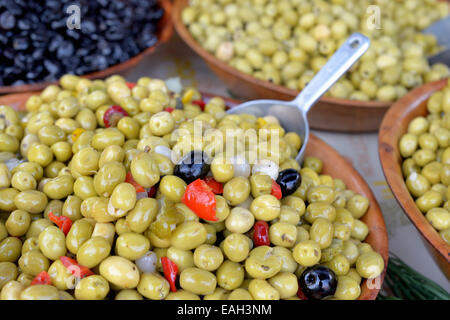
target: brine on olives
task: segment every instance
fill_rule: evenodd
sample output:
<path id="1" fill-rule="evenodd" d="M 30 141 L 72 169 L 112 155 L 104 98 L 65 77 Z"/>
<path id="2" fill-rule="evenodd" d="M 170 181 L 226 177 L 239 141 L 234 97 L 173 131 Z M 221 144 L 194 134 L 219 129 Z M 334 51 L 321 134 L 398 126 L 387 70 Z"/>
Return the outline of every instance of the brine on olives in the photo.
<path id="1" fill-rule="evenodd" d="M 358 299 L 361 293 L 360 280 L 379 276 L 385 267 L 383 258 L 365 241 L 370 229 L 361 219 L 370 205 L 368 198 L 346 189 L 345 182 L 322 173 L 323 163 L 318 157 L 306 157 L 301 166 L 294 158 L 302 146 L 302 139 L 296 132 L 286 132 L 274 116 L 259 117 L 248 114 L 226 114 L 226 102 L 217 96 L 205 101 L 197 89 L 189 87 L 174 93 L 163 80 L 143 77 L 133 84 L 116 75 L 103 80 L 90 80 L 67 74 L 60 82 L 29 98 L 25 106 L 31 114 L 22 118 L 12 107 L 0 106 L 0 134 L 11 135 L 8 143 L 17 139 L 19 158 L 0 152 L 0 164 L 0 299 L 119 300 L 232 299 L 293 299 L 300 295 L 299 287 L 311 299 Z M 419 187 L 421 207 L 429 207 L 443 196 L 448 169 L 432 163 L 420 177 L 442 176 L 444 186 L 431 190 Z M 434 208 L 426 216 L 436 227 L 445 228 L 445 209 Z M 263 143 L 245 143 L 243 130 L 257 130 L 256 137 L 280 143 L 270 147 Z M 1 126 L 19 123 L 24 128 L 25 136 Z M 222 133 L 232 136 L 232 143 L 215 138 Z M 205 126 L 197 137 L 193 132 L 198 122 Z M 431 148 L 434 144 L 421 138 L 417 143 Z M 414 131 L 423 131 L 423 123 L 418 123 Z M 252 160 L 253 151 L 259 156 Z"/>
<path id="2" fill-rule="evenodd" d="M 208 173 L 210 169 L 210 165 L 208 157 L 204 152 L 200 151 L 192 151 L 182 159 L 179 163 L 175 165 L 174 170 L 174 175 L 179 177 L 184 180 L 188 184 L 199 178 L 204 178 Z"/>

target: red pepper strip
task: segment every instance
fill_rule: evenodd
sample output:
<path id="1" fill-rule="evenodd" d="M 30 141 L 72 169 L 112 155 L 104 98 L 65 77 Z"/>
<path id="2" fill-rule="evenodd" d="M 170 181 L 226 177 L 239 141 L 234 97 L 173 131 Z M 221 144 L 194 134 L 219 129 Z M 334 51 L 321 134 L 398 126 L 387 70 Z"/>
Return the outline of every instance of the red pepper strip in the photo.
<path id="1" fill-rule="evenodd" d="M 302 300 L 308 300 L 308 299 L 304 294 L 299 284 L 297 295 L 299 299 L 300 298 Z"/>
<path id="2" fill-rule="evenodd" d="M 281 188 L 276 181 L 272 179 L 272 186 L 271 195 L 275 196 L 278 200 L 282 198 L 282 193 Z"/>
<path id="3" fill-rule="evenodd" d="M 129 115 L 128 114 L 122 107 L 115 105 L 113 105 L 107 109 L 104 114 L 103 119 L 106 128 L 112 127 L 116 126 L 120 119 Z"/>
<path id="4" fill-rule="evenodd" d="M 153 198 L 156 194 L 157 189 L 156 186 L 151 187 L 148 191 L 148 196 L 149 198 Z"/>
<path id="5" fill-rule="evenodd" d="M 127 85 L 129 89 L 133 89 L 136 85 L 135 83 L 126 82 L 126 86 Z"/>
<path id="6" fill-rule="evenodd" d="M 254 224 L 253 241 L 255 246 L 268 246 L 270 245 L 269 232 L 269 227 L 267 222 L 265 221 L 258 221 Z"/>
<path id="7" fill-rule="evenodd" d="M 171 113 L 176 109 L 169 107 L 168 107 L 163 110 L 170 113 Z"/>
<path id="8" fill-rule="evenodd" d="M 217 221 L 216 212 L 216 203 L 215 196 L 210 187 L 201 179 L 198 179 L 186 186 L 186 190 L 182 199 L 182 202 L 193 211 L 196 215 L 205 220 L 212 221 Z"/>
<path id="9" fill-rule="evenodd" d="M 76 275 L 78 269 L 79 271 L 79 276 L 81 279 L 88 276 L 94 275 L 94 273 L 88 268 L 77 263 L 77 261 L 66 256 L 62 256 L 61 255 L 60 260 L 64 266 L 70 270 L 73 275 Z"/>
<path id="10" fill-rule="evenodd" d="M 136 191 L 136 193 L 143 192 L 147 191 L 145 189 L 145 188 L 138 184 L 134 179 L 132 175 L 131 171 L 129 171 L 126 176 L 126 178 L 125 182 L 129 183 L 129 184 L 133 185 Z"/>
<path id="11" fill-rule="evenodd" d="M 51 212 L 49 212 L 48 217 L 51 221 L 55 223 L 64 233 L 66 236 L 68 233 L 72 225 L 72 221 L 68 217 L 64 216 L 56 216 Z"/>
<path id="12" fill-rule="evenodd" d="M 52 284 L 51 279 L 47 271 L 42 271 L 32 280 L 31 285 L 50 285 Z"/>
<path id="13" fill-rule="evenodd" d="M 177 291 L 176 286 L 176 280 L 178 272 L 178 267 L 175 262 L 166 257 L 161 257 L 161 262 L 163 270 L 165 277 L 168 281 L 172 292 L 176 292 Z"/>
<path id="14" fill-rule="evenodd" d="M 193 103 L 191 104 L 194 104 L 200 107 L 200 108 L 203 112 L 206 104 L 203 100 L 195 100 L 191 102 Z"/>
<path id="15" fill-rule="evenodd" d="M 218 182 L 212 177 L 206 177 L 204 180 L 205 182 L 211 189 L 214 194 L 222 194 L 223 192 L 223 184 L 219 182 Z"/>

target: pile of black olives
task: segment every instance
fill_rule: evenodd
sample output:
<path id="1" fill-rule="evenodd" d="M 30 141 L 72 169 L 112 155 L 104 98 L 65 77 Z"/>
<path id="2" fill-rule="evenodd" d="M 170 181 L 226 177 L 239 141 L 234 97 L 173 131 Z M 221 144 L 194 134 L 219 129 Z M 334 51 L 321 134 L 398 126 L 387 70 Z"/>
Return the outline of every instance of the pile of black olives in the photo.
<path id="1" fill-rule="evenodd" d="M 164 14 L 164 10 L 159 6 L 157 0 L 117 0 L 113 1 L 103 0 L 52 0 L 40 1 L 18 0 L 0 0 L 0 86 L 19 85 L 36 82 L 56 80 L 66 73 L 81 75 L 105 69 L 113 65 L 126 61 L 157 42 L 156 30 L 158 22 Z M 67 8 L 72 5 L 76 5 L 80 10 L 80 29 L 75 28 L 69 29 L 67 23 L 72 15 L 70 10 L 67 14 Z"/>

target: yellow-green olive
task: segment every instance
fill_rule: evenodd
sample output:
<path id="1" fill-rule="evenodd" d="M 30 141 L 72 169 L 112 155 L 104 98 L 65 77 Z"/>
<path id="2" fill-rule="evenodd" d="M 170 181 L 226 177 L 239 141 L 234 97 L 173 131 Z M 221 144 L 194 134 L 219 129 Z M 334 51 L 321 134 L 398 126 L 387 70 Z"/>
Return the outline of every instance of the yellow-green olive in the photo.
<path id="1" fill-rule="evenodd" d="M 137 292 L 136 290 L 132 289 L 122 289 L 124 290 L 120 290 L 115 297 L 115 300 L 143 300 L 143 299 L 142 295 Z"/>
<path id="2" fill-rule="evenodd" d="M 213 293 L 216 287 L 217 283 L 216 278 L 212 272 L 193 267 L 192 268 L 188 268 L 182 271 L 180 275 L 180 285 L 183 289 L 194 293 L 200 295 L 205 295 Z"/>
<path id="3" fill-rule="evenodd" d="M 204 244 L 195 249 L 193 257 L 194 262 L 196 267 L 209 271 L 213 271 L 217 269 L 222 263 L 224 258 L 222 252 L 218 247 L 210 245 Z"/>
<path id="4" fill-rule="evenodd" d="M 12 280 L 16 279 L 18 275 L 18 271 L 17 267 L 14 263 L 10 262 L 0 262 L 0 289 L 1 291 L 5 284 Z"/>
<path id="5" fill-rule="evenodd" d="M 116 253 L 120 256 L 128 259 L 133 261 L 136 260 L 142 256 L 149 250 L 150 246 L 150 241 L 143 235 L 131 232 L 121 234 L 116 241 Z"/>
<path id="6" fill-rule="evenodd" d="M 46 195 L 51 199 L 61 199 L 65 198 L 70 195 L 73 191 L 74 180 L 72 176 L 68 175 L 63 175 L 52 179 L 47 182 L 44 186 L 43 190 Z"/>
<path id="7" fill-rule="evenodd" d="M 125 289 L 129 289 L 137 287 L 139 283 L 140 278 L 139 271 L 136 265 L 127 259 L 117 256 L 110 256 L 101 262 L 99 269 L 100 274 L 111 283 L 121 288 Z"/>
<path id="8" fill-rule="evenodd" d="M 306 240 L 301 242 L 300 242 L 294 247 L 293 252 L 293 257 L 297 263 L 303 266 L 307 267 L 312 266 L 316 264 L 320 261 L 321 255 L 321 249 L 320 244 L 312 240 Z"/>
<path id="9" fill-rule="evenodd" d="M 384 269 L 384 261 L 380 254 L 374 251 L 370 251 L 362 254 L 359 256 L 356 262 L 356 269 L 359 275 L 364 278 L 371 279 L 378 277 Z"/>
<path id="10" fill-rule="evenodd" d="M 40 213 L 44 211 L 47 205 L 48 201 L 47 196 L 42 192 L 34 190 L 27 190 L 17 194 L 14 198 L 14 203 L 17 208 L 21 210 L 26 211 L 32 214 Z"/>
<path id="11" fill-rule="evenodd" d="M 247 199 L 250 194 L 251 188 L 248 179 L 241 177 L 235 177 L 227 182 L 224 186 L 223 196 L 231 205 L 235 206 L 242 203 Z"/>
<path id="12" fill-rule="evenodd" d="M 48 227 L 53 225 L 53 224 L 50 220 L 46 219 L 38 219 L 33 221 L 32 221 L 28 230 L 26 234 L 26 238 L 37 237 L 38 237 L 40 233 Z"/>
<path id="13" fill-rule="evenodd" d="M 194 267 L 194 259 L 192 251 L 188 250 L 183 250 L 172 246 L 167 249 L 167 257 L 177 264 L 178 268 L 180 272 L 187 268 Z"/>
<path id="14" fill-rule="evenodd" d="M 107 163 L 103 166 L 102 166 L 94 177 L 93 182 L 96 193 L 101 196 L 107 197 L 111 195 L 115 187 L 119 184 L 125 181 L 126 173 L 125 169 L 122 163 L 113 161 Z"/>
<path id="15" fill-rule="evenodd" d="M 105 278 L 100 275 L 92 275 L 84 278 L 76 285 L 75 290 L 75 295 L 76 299 L 81 300 L 102 300 L 106 297 L 109 292 L 109 283 Z"/>
<path id="16" fill-rule="evenodd" d="M 83 176 L 76 179 L 73 186 L 73 190 L 75 195 L 82 200 L 89 198 L 98 196 L 98 195 L 95 189 L 94 183 L 94 179 L 92 177 L 84 176 Z"/>
<path id="17" fill-rule="evenodd" d="M 39 247 L 42 253 L 48 258 L 52 260 L 57 260 L 60 256 L 64 256 L 66 253 L 66 241 L 64 233 L 58 227 L 54 226 L 50 226 L 42 231 L 39 235 Z"/>
<path id="18" fill-rule="evenodd" d="M 34 277 L 43 271 L 47 271 L 50 264 L 48 258 L 42 254 L 39 250 L 32 250 L 23 254 L 20 258 L 18 262 L 21 271 L 26 273 Z"/>
<path id="19" fill-rule="evenodd" d="M 171 244 L 176 247 L 180 249 L 186 250 L 190 250 L 195 248 L 202 244 L 206 241 L 207 233 L 205 228 L 202 223 L 194 221 L 189 221 L 178 225 L 176 229 L 172 233 L 171 240 Z"/>
<path id="20" fill-rule="evenodd" d="M 25 286 L 19 282 L 14 280 L 10 280 L 5 284 L 1 290 L 0 295 L 0 300 L 20 300 L 20 295 L 21 291 L 25 288 Z"/>
<path id="21" fill-rule="evenodd" d="M 127 214 L 126 219 L 131 231 L 138 233 L 142 233 L 149 227 L 151 223 L 155 218 L 157 213 L 158 207 L 157 200 L 150 198 L 142 198 L 144 199 L 139 199 L 136 203 L 135 207 Z"/>
<path id="22" fill-rule="evenodd" d="M 6 238 L 0 242 L 0 262 L 15 262 L 19 258 L 21 253 L 22 243 L 18 238 L 14 237 L 8 237 Z"/>
<path id="23" fill-rule="evenodd" d="M 45 285 L 39 284 L 38 285 L 34 285 L 27 288 L 22 291 L 20 295 L 20 299 L 23 300 L 59 300 L 60 298 L 59 292 L 57 288 L 53 286 L 49 285 Z"/>
<path id="24" fill-rule="evenodd" d="M 11 212 L 5 224 L 5 226 L 8 232 L 11 236 L 14 236 L 19 237 L 23 235 L 27 232 L 29 227 L 31 223 L 31 218 L 29 214 L 25 211 L 21 210 L 16 210 L 12 212 Z"/>
<path id="25" fill-rule="evenodd" d="M 285 272 L 281 272 L 276 275 L 268 280 L 269 284 L 277 290 L 280 294 L 280 298 L 283 299 L 295 296 L 298 290 L 298 281 L 296 276 L 292 273 Z"/>
<path id="26" fill-rule="evenodd" d="M 255 300 L 279 300 L 280 298 L 280 293 L 265 280 L 259 279 L 254 279 L 250 281 L 249 285 L 248 290 L 252 296 Z"/>
<path id="27" fill-rule="evenodd" d="M 360 284 L 354 279 L 348 276 L 341 276 L 338 278 L 338 282 L 334 297 L 340 300 L 355 300 L 360 296 L 361 292 Z"/>
<path id="28" fill-rule="evenodd" d="M 251 277 L 259 279 L 266 279 L 271 277 L 275 275 L 280 271 L 282 266 L 282 262 L 281 258 L 277 255 L 275 255 L 273 248 L 266 246 L 261 246 L 256 248 L 251 251 L 249 256 L 245 262 L 245 270 Z"/>
<path id="29" fill-rule="evenodd" d="M 68 233 L 66 237 L 66 247 L 71 253 L 76 254 L 81 246 L 86 241 L 91 237 L 94 227 L 92 224 L 85 219 L 81 219 L 74 222 Z"/>
<path id="30" fill-rule="evenodd" d="M 108 128 L 96 134 L 92 137 L 91 146 L 96 149 L 98 150 L 102 150 L 106 148 L 107 146 L 114 145 L 122 146 L 125 142 L 125 138 L 124 134 L 115 128 Z"/>
<path id="31" fill-rule="evenodd" d="M 138 292 L 148 299 L 155 300 L 161 300 L 165 298 L 169 294 L 170 286 L 168 281 L 164 277 L 157 273 L 144 273 L 141 278 L 139 283 L 137 287 Z"/>
<path id="32" fill-rule="evenodd" d="M 159 182 L 160 178 L 160 173 L 158 167 L 150 155 L 144 152 L 141 152 L 134 157 L 131 163 L 130 169 L 133 177 L 137 183 L 145 188 L 149 188 Z"/>
<path id="33" fill-rule="evenodd" d="M 237 233 L 232 233 L 227 236 L 223 242 L 223 246 L 222 249 L 226 257 L 230 260 L 234 262 L 239 262 L 244 261 L 247 257 L 250 251 L 250 247 L 248 239 L 245 235 Z"/>
<path id="34" fill-rule="evenodd" d="M 99 264 L 108 256 L 111 250 L 111 246 L 108 240 L 102 237 L 92 237 L 83 243 L 80 247 L 77 252 L 77 260 L 80 264 L 89 268 L 93 268 Z"/>

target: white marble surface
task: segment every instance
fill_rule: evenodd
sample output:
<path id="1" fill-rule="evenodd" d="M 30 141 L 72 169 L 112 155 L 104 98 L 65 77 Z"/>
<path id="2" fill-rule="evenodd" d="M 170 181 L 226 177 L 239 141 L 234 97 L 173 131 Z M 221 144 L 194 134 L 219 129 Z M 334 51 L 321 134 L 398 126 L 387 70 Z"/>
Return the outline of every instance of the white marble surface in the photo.
<path id="1" fill-rule="evenodd" d="M 391 192 L 384 178 L 378 157 L 377 144 L 377 134 L 342 134 L 320 131 L 314 131 L 314 133 L 351 160 L 353 164 L 372 189 L 383 212 L 388 230 L 390 251 L 394 253 L 411 266 L 423 274 L 432 279 L 450 292 L 450 283 L 437 266 L 428 252 L 419 234 L 398 205 Z M 129 81 L 134 81 L 143 75 L 165 79 L 172 77 L 180 77 L 184 85 L 195 85 L 203 91 L 224 95 L 229 95 L 222 81 L 213 74 L 202 60 L 175 35 L 168 43 L 163 45 L 152 55 L 146 58 L 135 68 L 126 75 Z"/>

